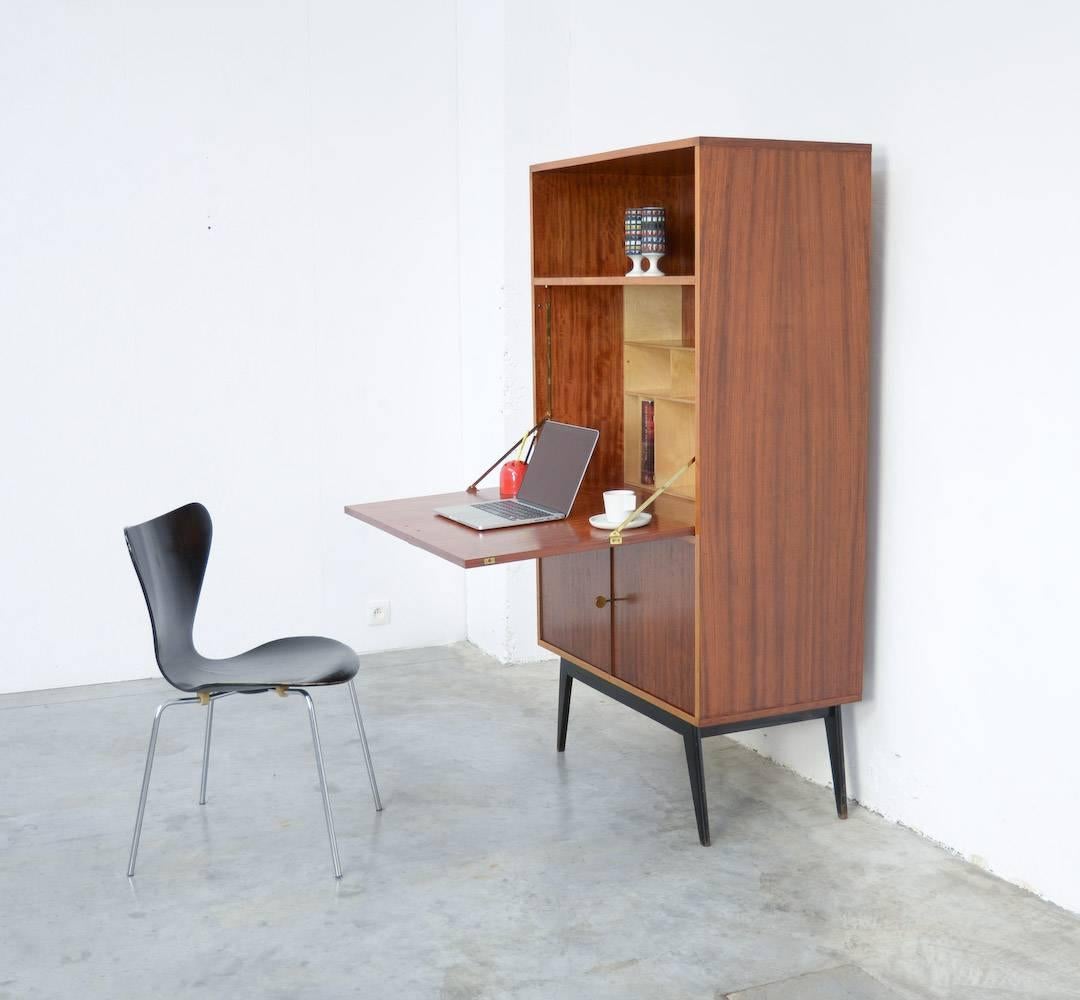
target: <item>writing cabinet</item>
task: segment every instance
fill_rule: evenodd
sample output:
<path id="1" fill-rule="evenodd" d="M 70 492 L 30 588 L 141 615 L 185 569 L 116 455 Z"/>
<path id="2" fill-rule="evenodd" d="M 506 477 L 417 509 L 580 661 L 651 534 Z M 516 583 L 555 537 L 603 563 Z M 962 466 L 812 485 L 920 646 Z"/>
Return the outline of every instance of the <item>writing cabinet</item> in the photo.
<path id="1" fill-rule="evenodd" d="M 539 639 L 562 658 L 559 739 L 564 744 L 571 680 L 581 679 L 685 734 L 692 786 L 702 736 L 809 717 L 825 718 L 839 811 L 844 783 L 839 705 L 861 698 L 864 613 L 869 357 L 870 151 L 869 145 L 699 138 L 536 165 L 531 170 L 535 413 L 600 429 L 600 440 L 585 482 L 594 491 L 628 485 L 643 498 L 656 487 L 642 484 L 641 400 L 653 404 L 655 483 L 661 484 L 694 455 L 698 461 L 664 498 L 694 524 L 694 535 L 599 552 L 538 559 Z M 669 252 L 660 263 L 666 276 L 627 278 L 621 235 L 625 208 L 647 205 L 666 208 Z M 709 841 L 703 782 L 693 790 L 702 842 Z"/>

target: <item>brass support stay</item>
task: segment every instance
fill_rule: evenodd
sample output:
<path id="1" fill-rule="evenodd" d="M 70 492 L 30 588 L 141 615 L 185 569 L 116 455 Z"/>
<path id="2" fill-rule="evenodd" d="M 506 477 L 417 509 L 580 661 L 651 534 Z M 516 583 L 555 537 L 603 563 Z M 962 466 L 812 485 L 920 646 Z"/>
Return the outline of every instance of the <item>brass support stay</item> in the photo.
<path id="1" fill-rule="evenodd" d="M 504 460 L 521 444 L 522 439 L 518 439 L 479 476 L 467 487 L 466 492 L 475 494 L 480 483 Z M 549 416 L 545 416 L 524 435 L 525 438 L 537 432 Z"/>
<path id="2" fill-rule="evenodd" d="M 696 461 L 696 456 L 693 457 L 641 504 L 638 508 L 628 515 L 618 527 L 612 531 L 609 537 L 609 542 L 612 546 L 622 544 L 622 531 L 640 514 L 694 465 Z"/>

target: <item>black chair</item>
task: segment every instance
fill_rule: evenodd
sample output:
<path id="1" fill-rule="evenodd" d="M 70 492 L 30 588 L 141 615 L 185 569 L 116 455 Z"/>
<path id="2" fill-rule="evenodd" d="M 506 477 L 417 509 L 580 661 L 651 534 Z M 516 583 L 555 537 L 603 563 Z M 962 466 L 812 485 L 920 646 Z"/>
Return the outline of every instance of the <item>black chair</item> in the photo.
<path id="1" fill-rule="evenodd" d="M 294 637 L 275 640 L 233 657 L 211 660 L 197 653 L 193 640 L 193 626 L 211 545 L 213 523 L 207 510 L 201 503 L 192 503 L 144 523 L 123 529 L 127 545 L 144 594 L 150 618 L 157 662 L 161 673 L 174 688 L 195 695 L 163 702 L 155 713 L 145 767 L 127 874 L 133 877 L 161 716 L 167 707 L 182 704 L 201 704 L 207 707 L 199 804 L 205 804 L 214 702 L 235 693 L 250 694 L 274 691 L 282 696 L 298 695 L 306 699 L 335 877 L 342 875 L 314 704 L 306 688 L 347 683 L 376 809 L 382 808 L 353 679 L 359 668 L 358 654 L 342 643 L 323 637 Z"/>

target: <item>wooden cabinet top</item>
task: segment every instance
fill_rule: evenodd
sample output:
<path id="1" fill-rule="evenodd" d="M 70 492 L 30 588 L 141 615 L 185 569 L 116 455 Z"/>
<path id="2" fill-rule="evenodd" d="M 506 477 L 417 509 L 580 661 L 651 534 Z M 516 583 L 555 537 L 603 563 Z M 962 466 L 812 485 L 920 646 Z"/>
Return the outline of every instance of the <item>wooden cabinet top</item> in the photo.
<path id="1" fill-rule="evenodd" d="M 572 169 L 605 171 L 614 168 L 630 172 L 661 173 L 688 171 L 693 168 L 693 149 L 703 146 L 749 147 L 816 150 L 871 150 L 870 144 L 853 143 L 700 136 L 658 143 L 625 148 L 531 165 L 531 172 Z"/>

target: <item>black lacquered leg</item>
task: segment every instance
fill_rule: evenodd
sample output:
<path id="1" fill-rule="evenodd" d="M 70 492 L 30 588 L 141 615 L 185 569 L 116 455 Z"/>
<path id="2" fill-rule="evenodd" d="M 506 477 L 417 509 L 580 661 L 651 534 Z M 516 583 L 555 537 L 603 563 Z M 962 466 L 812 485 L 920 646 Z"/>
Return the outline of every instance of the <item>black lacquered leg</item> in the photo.
<path id="1" fill-rule="evenodd" d="M 829 708 L 824 719 L 827 738 L 837 814 L 839 818 L 846 819 L 848 815 L 848 808 L 846 786 L 846 775 L 841 710 L 841 706 L 837 705 Z"/>
<path id="2" fill-rule="evenodd" d="M 562 659 L 560 666 L 559 694 L 557 732 L 557 751 L 562 753 L 565 749 L 573 678 L 568 672 L 566 661 Z"/>
<path id="3" fill-rule="evenodd" d="M 711 841 L 710 837 L 702 749 L 702 740 L 700 730 L 693 728 L 683 734 L 684 744 L 695 813 L 700 841 L 703 846 L 710 846 Z"/>

